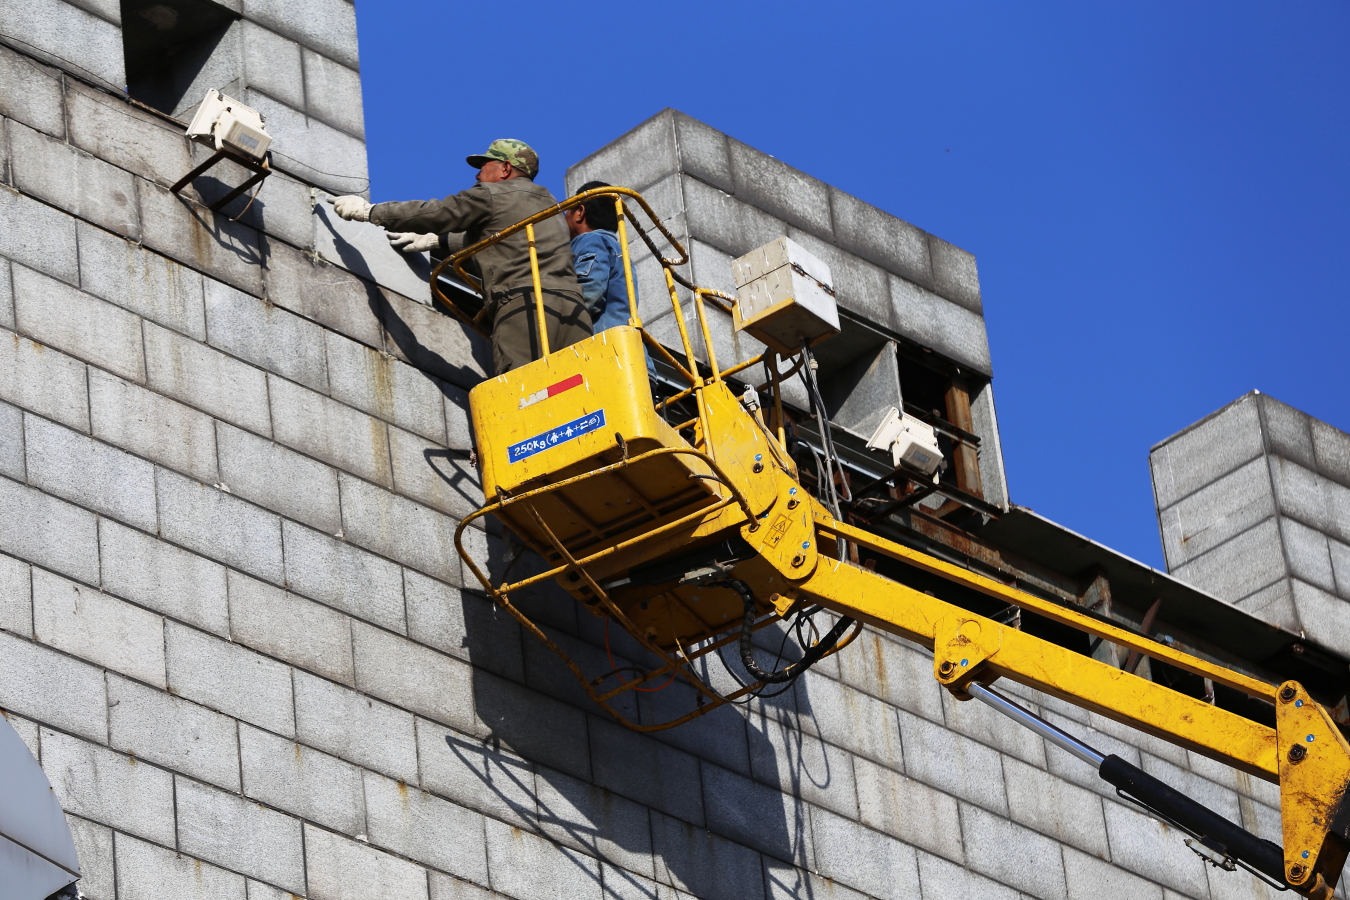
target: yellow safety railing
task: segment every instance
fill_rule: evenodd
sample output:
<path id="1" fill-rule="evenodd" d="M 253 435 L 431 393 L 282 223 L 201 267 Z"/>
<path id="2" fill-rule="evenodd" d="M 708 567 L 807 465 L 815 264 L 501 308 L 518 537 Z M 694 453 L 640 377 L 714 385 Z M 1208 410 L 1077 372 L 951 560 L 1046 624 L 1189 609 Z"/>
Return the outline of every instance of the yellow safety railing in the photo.
<path id="1" fill-rule="evenodd" d="M 619 462 L 520 494 L 500 497 L 463 518 L 453 536 L 458 553 L 493 599 L 526 629 L 555 653 L 575 676 L 589 697 L 625 726 L 638 732 L 654 732 L 676 727 L 728 703 L 735 702 L 767 686 L 758 680 L 726 694 L 719 693 L 693 670 L 695 662 L 738 640 L 739 623 L 728 623 L 716 635 L 690 642 L 671 632 L 672 650 L 666 650 L 637 627 L 598 581 L 587 570 L 587 566 L 698 520 L 707 518 L 732 505 L 739 506 L 748 521 L 755 521 L 748 499 L 709 454 L 686 448 L 658 448 L 633 457 L 624 456 Z M 560 540 L 534 506 L 532 501 L 570 486 L 630 467 L 657 456 L 676 454 L 697 457 L 713 471 L 713 479 L 727 490 L 727 495 L 714 504 L 580 558 Z M 565 573 L 570 571 L 589 589 L 594 603 L 660 661 L 657 666 L 645 669 L 634 679 L 602 693 L 595 688 L 621 668 L 592 679 L 585 676 L 575 660 L 510 600 L 510 594 Z M 561 563 L 512 583 L 495 584 L 464 546 L 464 534 L 476 519 L 517 505 L 525 508 Z M 617 697 L 666 674 L 679 679 L 697 692 L 697 708 L 674 719 L 653 723 L 637 723 L 610 702 Z M 821 656 L 832 656 L 853 642 L 862 630 L 859 622 L 844 638 Z M 752 629 L 757 631 L 783 618 L 774 610 L 757 618 Z"/>
<path id="2" fill-rule="evenodd" d="M 462 560 L 492 598 L 563 661 L 591 699 L 625 725 L 641 732 L 672 727 L 801 674 L 759 669 L 750 647 L 750 632 L 813 609 L 840 616 L 816 659 L 840 650 L 868 624 L 933 650 L 934 679 L 959 699 L 979 698 L 1092 764 L 1119 792 L 1201 840 L 1210 862 L 1232 870 L 1238 862 L 1280 891 L 1290 887 L 1313 900 L 1331 900 L 1350 846 L 1350 791 L 1350 747 L 1331 715 L 1296 681 L 1275 685 L 1169 646 L 1102 616 L 1054 602 L 839 520 L 803 488 L 787 455 L 780 384 L 806 362 L 804 352 L 786 372 L 772 350 L 722 371 L 717 360 L 707 308 L 734 299 L 691 283 L 676 272 L 690 257 L 638 193 L 610 186 L 583 192 L 464 249 L 437 265 L 432 278 L 433 295 L 479 332 L 490 307 L 471 317 L 443 295 L 437 280 L 446 267 L 481 288 L 462 265 L 480 251 L 522 230 L 528 243 L 541 351 L 549 352 L 534 225 L 600 196 L 614 199 L 632 326 L 690 385 L 655 405 L 663 410 L 693 394 L 698 416 L 676 428 L 700 427 L 700 440 L 630 454 L 623 436 L 585 471 L 567 465 L 520 485 L 519 495 L 502 489 L 459 524 L 453 540 Z M 997 678 L 1014 681 L 1279 785 L 1283 847 L 1255 837 L 1115 756 L 1106 756 L 988 689 Z M 1151 658 L 1274 707 L 1274 725 L 1133 673 L 931 593 L 922 586 L 934 577 Z M 511 595 L 552 578 L 589 608 L 619 625 L 657 664 L 650 666 L 619 666 L 592 678 L 512 600 Z M 645 510 L 611 520 L 601 529 L 561 495 L 566 488 L 594 488 L 602 478 L 629 486 L 639 467 L 680 456 L 706 468 L 686 476 L 710 487 L 708 495 L 657 510 L 633 492 Z M 682 364 L 641 327 L 627 226 L 633 226 L 661 265 L 686 362 Z M 470 525 L 495 513 L 545 558 L 543 570 L 509 583 L 507 562 L 498 585 L 464 544 Z M 667 559 L 691 539 L 737 536 L 752 553 L 727 567 L 634 584 L 636 565 Z M 632 721 L 613 700 L 662 676 L 683 681 L 693 691 L 694 709 L 665 722 Z M 721 381 L 762 362 L 774 397 L 775 435 L 750 404 L 740 404 Z M 739 639 L 751 682 L 723 695 L 700 671 L 701 661 Z M 736 457 L 757 428 L 780 457 L 777 466 Z M 702 374 L 676 285 L 687 287 L 706 355 L 706 376 Z M 702 618 L 681 598 L 680 587 L 721 590 L 723 597 L 689 595 L 687 600 L 739 613 Z M 660 583 L 668 635 L 659 635 L 641 590 Z M 679 257 L 667 259 L 632 213 L 640 209 Z M 579 520 L 592 535 L 571 536 L 556 525 Z M 876 570 L 877 559 L 899 566 L 888 575 Z M 539 509 L 546 498 L 564 514 Z"/>
<path id="3" fill-rule="evenodd" d="M 704 437 L 704 450 L 712 452 L 706 438 L 709 424 L 702 388 L 765 361 L 763 353 L 723 371 L 718 365 L 705 303 L 731 315 L 736 298 L 721 291 L 699 287 L 675 270 L 690 263 L 690 255 L 638 191 L 622 187 L 603 187 L 581 192 L 456 252 L 435 265 L 430 278 L 433 297 L 481 336 L 489 336 L 483 326 L 491 310 L 491 298 L 485 296 L 483 308 L 472 317 L 446 296 L 439 284 L 440 275 L 448 268 L 473 289 L 482 292 L 482 283 L 464 269 L 465 263 L 483 250 L 523 230 L 526 234 L 531 270 L 533 297 L 541 354 L 550 354 L 534 226 L 601 196 L 614 199 L 630 316 L 629 324 L 640 331 L 644 344 L 688 382 L 691 387 L 657 404 L 660 410 L 693 394 L 698 408 L 697 420 Z M 643 327 L 640 315 L 627 230 L 629 222 L 661 266 L 685 358 L 683 364 Z M 702 378 L 676 285 L 689 289 L 707 361 L 708 377 Z M 786 453 L 784 416 L 779 385 L 797 369 L 779 376 L 775 365 L 769 369 L 769 380 L 759 388 L 773 391 L 775 428 L 769 433 Z M 678 256 L 675 260 L 664 256 L 650 234 L 633 215 L 625 198 L 634 202 Z"/>

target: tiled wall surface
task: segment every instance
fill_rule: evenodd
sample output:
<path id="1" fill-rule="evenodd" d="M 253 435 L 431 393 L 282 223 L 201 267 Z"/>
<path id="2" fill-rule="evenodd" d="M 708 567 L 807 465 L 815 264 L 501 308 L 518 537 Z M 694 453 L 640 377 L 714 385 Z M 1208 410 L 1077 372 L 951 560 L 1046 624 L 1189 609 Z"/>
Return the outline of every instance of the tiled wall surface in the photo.
<path id="1" fill-rule="evenodd" d="M 692 278 L 701 286 L 735 293 L 730 261 L 785 234 L 830 266 L 840 307 L 984 375 L 992 374 L 975 258 L 971 254 L 781 162 L 676 110 L 666 109 L 567 170 L 568 192 L 593 179 L 640 190 L 692 256 Z M 641 265 L 643 314 L 652 324 L 673 314 L 657 265 L 645 262 Z M 763 348 L 751 339 L 734 336 L 729 326 L 720 328 L 727 346 L 715 346 L 719 359 L 754 357 Z"/>
<path id="2" fill-rule="evenodd" d="M 1172 830 L 1120 801 L 1079 763 L 976 705 L 955 703 L 936 687 L 926 653 L 872 632 L 781 696 L 652 736 L 625 731 L 587 703 L 560 663 L 467 584 L 451 541 L 457 521 L 480 500 L 468 462 L 465 390 L 482 377 L 483 346 L 414 298 L 407 263 L 379 250 L 378 232 L 335 224 L 307 184 L 278 173 L 244 222 L 231 223 L 165 188 L 191 165 L 180 128 L 15 52 L 0 47 L 0 709 L 41 761 L 72 824 L 89 900 L 283 900 L 486 900 L 853 898 L 1262 898 L 1266 891 L 1246 874 L 1208 871 Z M 1021 690 L 1026 702 L 1103 749 L 1121 754 L 1266 836 L 1279 837 L 1275 789 L 1183 751 Z M 328 28 L 324 1 L 243 5 L 282 36 L 354 66 L 354 34 Z M 546 590 L 521 600 L 583 664 L 607 670 L 600 622 Z M 0 32 L 60 18 L 111 23 L 108 3 L 9 2 L 0 7 Z M 629 711 L 650 719 L 689 699 L 671 690 L 643 696 Z M 471 528 L 470 544 L 490 565 L 500 559 L 499 541 Z M 27 33 L 30 43 L 65 40 L 60 29 Z M 54 43 L 68 57 L 83 43 Z"/>
<path id="3" fill-rule="evenodd" d="M 1250 393 L 1153 448 L 1151 458 L 1154 491 L 1169 572 L 1292 632 L 1304 632 L 1309 639 L 1339 653 L 1350 653 L 1350 622 L 1345 604 L 1350 601 L 1350 435 L 1259 392 Z"/>
<path id="4" fill-rule="evenodd" d="M 974 255 L 779 161 L 675 109 L 665 109 L 567 170 L 569 194 L 593 179 L 638 190 L 691 257 L 687 276 L 700 286 L 735 294 L 731 261 L 785 234 L 829 266 L 839 308 L 884 335 L 901 337 L 974 375 L 972 403 L 975 430 L 982 440 L 980 468 L 986 499 L 1006 508 L 1008 495 L 993 398 L 992 366 Z M 667 346 L 679 348 L 682 343 L 661 269 L 635 234 L 632 243 L 644 325 Z M 710 306 L 707 313 L 716 357 L 721 366 L 752 359 L 765 347 L 747 334 L 736 333 L 730 316 Z M 897 405 L 899 394 L 892 383 L 861 390 L 882 407 Z M 680 289 L 697 356 L 705 357 L 686 290 Z M 785 384 L 785 399 L 804 410 L 810 405 L 795 378 Z M 865 439 L 880 418 L 880 409 L 862 417 L 861 435 Z M 672 245 L 653 233 L 664 254 L 677 258 Z M 887 367 L 884 380 L 894 382 L 894 373 Z"/>
<path id="5" fill-rule="evenodd" d="M 354 6 L 350 0 L 217 0 L 238 17 L 215 48 L 199 79 L 188 90 L 180 116 L 186 120 L 209 88 L 219 89 L 263 113 L 274 139 L 271 149 L 279 166 L 335 193 L 364 193 L 368 185 Z M 0 40 L 105 88 L 118 91 L 126 85 L 119 0 L 8 0 L 0 5 Z M 83 131 L 89 141 L 101 140 L 112 153 L 136 152 L 135 137 L 119 135 L 115 120 L 94 108 L 78 114 L 72 109 L 71 128 Z M 143 178 L 157 173 L 171 184 L 187 170 L 179 170 L 173 158 L 143 156 L 138 162 Z M 15 102 L 56 112 L 49 101 L 10 98 Z M 71 135 L 72 143 L 98 154 Z"/>

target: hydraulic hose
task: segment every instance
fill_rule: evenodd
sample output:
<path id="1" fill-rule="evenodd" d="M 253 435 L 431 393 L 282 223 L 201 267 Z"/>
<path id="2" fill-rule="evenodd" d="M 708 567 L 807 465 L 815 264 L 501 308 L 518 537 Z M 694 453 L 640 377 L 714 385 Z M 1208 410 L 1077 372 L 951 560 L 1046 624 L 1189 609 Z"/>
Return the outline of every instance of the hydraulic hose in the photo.
<path id="1" fill-rule="evenodd" d="M 853 619 L 845 617 L 840 619 L 830 631 L 818 642 L 805 650 L 802 659 L 794 664 L 776 672 L 767 672 L 760 667 L 754 658 L 751 638 L 756 611 L 756 601 L 748 585 L 741 580 L 730 579 L 714 582 L 713 586 L 725 587 L 735 591 L 742 597 L 744 604 L 744 616 L 739 643 L 742 664 L 753 678 L 767 684 L 781 684 L 794 679 L 811 667 L 836 644 L 846 629 L 854 623 Z"/>
<path id="2" fill-rule="evenodd" d="M 807 341 L 802 339 L 802 355 L 805 362 L 801 370 L 801 376 L 807 391 L 809 404 L 814 412 L 821 438 L 825 459 L 826 482 L 822 493 L 829 504 L 836 518 L 843 518 L 834 481 L 833 467 L 837 462 L 837 454 L 834 448 L 828 417 L 814 377 L 815 362 L 809 348 Z M 847 482 L 843 479 L 841 466 L 841 483 L 847 493 Z"/>
<path id="3" fill-rule="evenodd" d="M 1102 753 L 983 684 L 972 682 L 967 689 L 971 696 L 1043 737 L 1097 769 L 1100 777 L 1115 787 L 1118 793 L 1180 827 L 1211 851 L 1259 873 L 1281 891 L 1289 889 L 1283 873 L 1283 851 L 1280 846 L 1257 836 L 1117 756 Z"/>
<path id="4" fill-rule="evenodd" d="M 1099 768 L 1100 777 L 1143 805 L 1165 816 L 1215 849 L 1236 859 L 1244 861 L 1279 884 L 1285 884 L 1283 850 L 1279 845 L 1258 837 L 1115 755 L 1107 755 Z"/>

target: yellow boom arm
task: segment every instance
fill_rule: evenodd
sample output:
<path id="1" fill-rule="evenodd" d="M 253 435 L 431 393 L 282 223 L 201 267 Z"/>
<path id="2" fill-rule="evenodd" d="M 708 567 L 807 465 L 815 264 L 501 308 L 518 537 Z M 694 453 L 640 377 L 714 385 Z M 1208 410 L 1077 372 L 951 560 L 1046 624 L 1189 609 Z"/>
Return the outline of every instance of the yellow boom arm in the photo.
<path id="1" fill-rule="evenodd" d="M 816 603 L 858 624 L 839 641 L 845 622 L 807 656 L 839 651 L 866 623 L 932 649 L 935 678 L 960 700 L 978 697 L 1093 763 L 1120 791 L 1195 835 L 1197 852 L 1229 868 L 1235 861 L 1317 900 L 1331 897 L 1350 845 L 1350 747 L 1326 711 L 1296 682 L 1271 685 L 840 522 L 803 489 L 786 445 L 777 365 L 768 365 L 773 415 L 769 420 L 731 393 L 713 355 L 703 301 L 717 293 L 692 288 L 707 364 L 699 366 L 671 268 L 685 260 L 683 248 L 656 222 L 681 261 L 661 259 L 684 352 L 683 365 L 641 329 L 638 318 L 479 385 L 470 396 L 485 506 L 461 522 L 455 539 L 462 558 L 491 596 L 565 661 L 592 699 L 628 726 L 644 731 L 671 727 L 762 688 L 770 676 L 723 695 L 698 674 L 701 661 L 737 640 L 754 676 L 749 634 Z M 1280 785 L 1283 849 L 1254 837 L 1115 757 L 1104 757 L 989 690 L 998 678 L 1013 680 Z M 899 571 L 938 577 L 1273 704 L 1277 726 L 1267 726 L 973 612 L 853 562 L 864 554 L 900 563 Z M 553 579 L 594 614 L 607 617 L 634 637 L 656 663 L 587 674 L 510 600 L 513 592 Z M 547 561 L 544 571 L 512 583 L 492 576 L 464 546 L 465 529 L 487 514 L 493 514 Z M 695 690 L 696 708 L 662 724 L 629 722 L 614 706 L 613 698 L 657 679 L 678 678 Z M 595 195 L 614 197 L 622 226 L 631 216 L 622 199 L 632 197 L 655 223 L 651 210 L 631 191 L 609 187 L 579 195 L 441 263 L 456 266 L 488 244 Z M 644 341 L 688 380 L 690 389 L 656 406 L 651 402 L 643 352 Z M 663 417 L 681 397 L 694 400 L 694 417 L 673 424 Z M 632 269 L 624 240 L 624 262 L 631 299 Z"/>

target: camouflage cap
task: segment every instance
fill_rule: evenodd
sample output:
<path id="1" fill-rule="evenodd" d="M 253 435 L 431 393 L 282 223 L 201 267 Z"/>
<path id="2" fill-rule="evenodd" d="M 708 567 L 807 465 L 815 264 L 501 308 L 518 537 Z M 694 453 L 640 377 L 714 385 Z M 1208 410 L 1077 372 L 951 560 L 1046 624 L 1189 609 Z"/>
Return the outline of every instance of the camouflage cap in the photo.
<path id="1" fill-rule="evenodd" d="M 498 139 L 492 143 L 483 154 L 470 155 L 466 159 L 469 165 L 479 169 L 490 161 L 496 160 L 508 163 L 526 173 L 532 178 L 537 174 L 539 166 L 538 157 L 535 151 L 522 141 L 511 139 Z"/>

